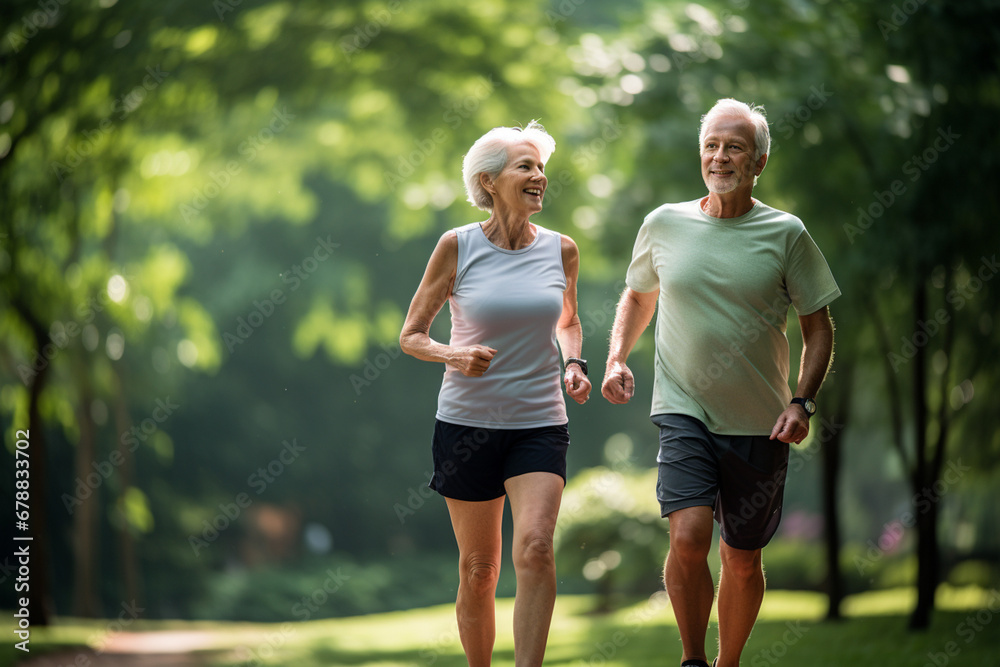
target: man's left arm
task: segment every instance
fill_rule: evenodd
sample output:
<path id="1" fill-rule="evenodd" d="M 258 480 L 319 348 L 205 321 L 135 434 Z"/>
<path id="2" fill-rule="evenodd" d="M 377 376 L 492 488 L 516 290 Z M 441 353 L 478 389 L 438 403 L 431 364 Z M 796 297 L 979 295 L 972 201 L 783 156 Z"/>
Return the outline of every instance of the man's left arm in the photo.
<path id="1" fill-rule="evenodd" d="M 826 376 L 832 360 L 834 340 L 834 326 L 829 314 L 829 308 L 825 306 L 811 314 L 798 316 L 803 339 L 803 348 L 795 397 L 814 399 Z M 809 433 L 809 419 L 804 407 L 798 404 L 790 404 L 779 416 L 769 438 L 788 443 L 801 443 Z"/>

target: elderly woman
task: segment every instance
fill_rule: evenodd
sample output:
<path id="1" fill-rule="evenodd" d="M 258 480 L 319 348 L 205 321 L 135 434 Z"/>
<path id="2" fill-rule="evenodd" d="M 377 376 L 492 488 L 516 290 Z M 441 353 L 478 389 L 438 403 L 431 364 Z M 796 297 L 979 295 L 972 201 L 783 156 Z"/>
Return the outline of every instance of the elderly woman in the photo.
<path id="1" fill-rule="evenodd" d="M 433 441 L 434 474 L 429 486 L 445 497 L 460 554 L 457 613 L 460 636 L 470 667 L 489 666 L 495 637 L 495 593 L 501 561 L 501 528 L 505 497 L 509 497 L 514 526 L 512 554 L 517 583 L 514 617 L 515 662 L 518 667 L 541 666 L 556 594 L 553 536 L 566 474 L 566 453 L 569 443 L 566 411 L 560 383 L 560 349 L 564 360 L 563 382 L 570 398 L 583 405 L 592 389 L 581 354 L 582 332 L 577 310 L 578 249 L 572 239 L 529 222 L 530 216 L 541 211 L 547 181 L 543 169 L 556 144 L 542 126 L 532 121 L 525 129 L 497 127 L 476 141 L 464 159 L 463 175 L 470 203 L 490 213 L 489 219 L 447 231 L 439 240 L 409 308 L 400 338 L 401 350 L 419 359 L 445 364 Z M 431 323 L 447 300 L 451 315 L 451 339 L 447 345 L 429 337 Z"/>

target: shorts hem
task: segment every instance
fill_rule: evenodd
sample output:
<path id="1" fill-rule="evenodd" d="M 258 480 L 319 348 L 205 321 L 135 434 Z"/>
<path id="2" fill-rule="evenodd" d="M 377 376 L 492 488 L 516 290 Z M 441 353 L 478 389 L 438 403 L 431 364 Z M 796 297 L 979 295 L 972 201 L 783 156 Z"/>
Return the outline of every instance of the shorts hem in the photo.
<path id="1" fill-rule="evenodd" d="M 454 494 L 449 495 L 443 491 L 429 487 L 431 488 L 442 497 L 448 499 L 466 502 L 489 502 L 506 496 L 506 493 L 502 493 L 498 496 L 486 498 L 464 498 Z"/>
<path id="2" fill-rule="evenodd" d="M 567 482 L 567 475 L 559 471 L 548 469 L 529 469 L 527 470 L 521 470 L 504 475 L 503 480 L 504 484 L 508 480 L 512 478 L 526 474 L 543 472 L 544 473 L 549 473 L 558 476 L 563 480 L 564 486 Z"/>
<path id="3" fill-rule="evenodd" d="M 698 498 L 682 500 L 671 502 L 658 501 L 661 509 L 661 518 L 667 518 L 669 514 L 679 510 L 686 509 L 691 507 L 706 506 L 715 509 L 715 501 L 714 497 L 711 501 Z"/>
<path id="4" fill-rule="evenodd" d="M 720 537 L 729 547 L 740 550 L 752 551 L 762 549 L 770 542 L 773 536 L 768 536 L 755 541 L 743 541 L 727 535 L 722 534 Z"/>
<path id="5" fill-rule="evenodd" d="M 729 546 L 735 549 L 752 551 L 765 548 L 776 534 L 781 518 L 781 510 L 773 520 L 773 528 L 762 534 L 756 539 L 749 539 L 744 536 L 735 536 L 730 534 L 725 530 L 720 530 L 720 538 Z"/>

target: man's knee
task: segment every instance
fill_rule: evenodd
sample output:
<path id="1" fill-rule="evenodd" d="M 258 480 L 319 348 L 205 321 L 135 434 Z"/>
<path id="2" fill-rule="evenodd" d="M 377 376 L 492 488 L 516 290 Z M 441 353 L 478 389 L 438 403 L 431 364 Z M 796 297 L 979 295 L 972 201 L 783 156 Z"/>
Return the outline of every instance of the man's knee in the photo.
<path id="1" fill-rule="evenodd" d="M 711 546 L 713 530 L 712 514 L 700 511 L 704 508 L 690 508 L 686 510 L 680 510 L 669 515 L 669 548 L 673 555 L 684 560 L 701 561 L 706 559 Z"/>
<path id="2" fill-rule="evenodd" d="M 761 576 L 762 571 L 761 551 L 736 549 L 723 544 L 720 551 L 723 570 L 730 576 L 746 580 Z"/>

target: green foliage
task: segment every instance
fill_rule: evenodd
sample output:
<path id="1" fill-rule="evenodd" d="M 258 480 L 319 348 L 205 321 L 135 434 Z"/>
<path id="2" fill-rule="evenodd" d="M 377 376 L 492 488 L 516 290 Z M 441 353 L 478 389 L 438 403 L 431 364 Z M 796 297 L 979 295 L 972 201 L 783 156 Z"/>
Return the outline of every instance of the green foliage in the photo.
<path id="1" fill-rule="evenodd" d="M 590 582 L 599 593 L 598 610 L 607 611 L 613 607 L 613 596 L 638 594 L 662 589 L 662 564 L 667 545 L 666 522 L 660 518 L 658 504 L 655 498 L 656 470 L 635 471 L 617 464 L 614 468 L 598 467 L 582 471 L 567 485 L 557 528 L 556 543 L 557 567 L 560 579 L 569 583 L 571 590 L 582 581 Z"/>
<path id="2" fill-rule="evenodd" d="M 924 664 L 934 657 L 977 667 L 993 666 L 1000 646 L 1000 635 L 992 631 L 998 605 L 996 590 L 943 588 L 940 596 L 942 609 L 929 633 L 916 635 L 903 630 L 903 616 L 913 597 L 909 589 L 853 596 L 846 601 L 847 618 L 841 623 L 822 623 L 823 599 L 819 594 L 774 592 L 766 596 L 760 617 L 742 658 L 751 666 L 791 662 L 829 667 L 851 664 Z M 456 667 L 466 664 L 455 625 L 453 604 L 403 612 L 269 625 L 160 622 L 141 623 L 140 630 L 171 630 L 198 641 L 201 648 L 194 657 L 220 667 L 246 664 L 315 666 L 337 664 L 363 665 L 426 664 Z M 591 615 L 595 600 L 586 596 L 559 596 L 546 651 L 546 663 L 561 666 L 590 662 L 604 665 L 645 667 L 680 660 L 679 634 L 667 603 L 662 597 L 634 600 L 613 614 Z M 79 655 L 74 647 L 108 636 L 99 623 L 69 619 L 61 625 L 34 633 L 31 652 L 58 652 L 64 664 Z M 513 645 L 510 633 L 513 599 L 498 600 L 495 661 L 513 662 Z M 16 664 L 12 645 L 0 646 L 0 665 Z"/>
<path id="3" fill-rule="evenodd" d="M 397 567 L 397 561 L 360 562 L 345 554 L 334 553 L 322 558 L 307 559 L 290 567 L 228 571 L 213 577 L 194 606 L 193 617 L 207 619 L 221 618 L 257 622 L 302 621 L 392 611 L 448 602 L 454 598 L 457 586 L 457 575 L 454 562 L 435 555 L 412 555 L 406 568 Z"/>
<path id="4" fill-rule="evenodd" d="M 15 430 L 28 425 L 34 379 L 45 378 L 36 404 L 49 444 L 48 500 L 56 608 L 69 611 L 85 586 L 73 574 L 81 535 L 92 537 L 100 609 L 111 610 L 128 594 L 123 541 L 131 534 L 151 616 L 275 614 L 322 575 L 296 531 L 288 556 L 255 571 L 236 569 L 253 524 L 248 510 L 200 554 L 188 542 L 241 494 L 329 530 L 335 552 L 357 566 L 357 587 L 343 593 L 344 613 L 426 603 L 451 576 L 430 563 L 450 560 L 453 541 L 442 501 L 424 494 L 439 369 L 402 356 L 395 342 L 405 310 L 440 232 L 484 216 L 465 203 L 460 180 L 461 155 L 486 128 L 540 119 L 558 140 L 541 224 L 574 236 L 582 251 L 580 309 L 591 366 L 598 369 L 636 230 L 646 212 L 663 202 L 701 196 L 695 141 L 698 117 L 721 95 L 764 103 L 776 144 L 759 186 L 760 199 L 799 214 L 824 250 L 846 295 L 836 303 L 838 363 L 856 367 L 841 498 L 848 539 L 862 545 L 912 505 L 907 466 L 885 444 L 894 439 L 883 366 L 921 331 L 913 307 L 913 286 L 925 285 L 931 315 L 950 304 L 954 335 L 929 334 L 927 402 L 933 414 L 922 424 L 903 406 L 905 453 L 919 430 L 951 429 L 948 453 L 971 469 L 951 488 L 941 537 L 950 553 L 996 561 L 995 480 L 1000 438 L 994 413 L 997 283 L 979 276 L 998 245 L 998 195 L 969 177 L 996 167 L 997 27 L 995 3 L 928 1 L 902 18 L 878 3 L 625 2 L 494 2 L 465 6 L 440 0 L 389 2 L 60 3 L 52 17 L 36 1 L 12 0 L 0 8 L 0 379 L 6 470 Z M 657 589 L 667 534 L 653 495 L 656 432 L 646 419 L 653 361 L 648 335 L 632 354 L 638 393 L 630 406 L 571 405 L 570 480 L 559 530 L 560 571 L 570 589 L 599 591 L 602 608 L 616 595 Z M 816 586 L 816 546 L 775 542 L 768 562 L 771 581 Z M 96 520 L 89 524 L 63 504 L 88 474 L 124 448 L 129 458 L 92 489 Z M 815 511 L 816 461 L 810 453 L 787 492 L 787 504 Z M 257 484 L 290 438 L 306 449 L 261 488 Z M 393 563 L 419 564 L 424 582 L 408 590 Z M 961 136 L 909 172 L 948 127 Z M 894 201 L 868 225 L 860 215 L 889 192 Z M 908 396 L 914 363 L 902 360 L 898 391 Z M 630 442 L 620 457 L 604 451 L 615 438 Z M 447 313 L 440 314 L 433 334 L 447 338 Z M 157 400 L 180 406 L 161 420 Z M 853 591 L 875 584 L 855 576 Z"/>
<path id="5" fill-rule="evenodd" d="M 801 540 L 776 538 L 764 548 L 763 557 L 768 589 L 805 590 L 821 590 L 827 572 L 823 558 L 823 545 L 817 541 L 808 542 Z"/>

